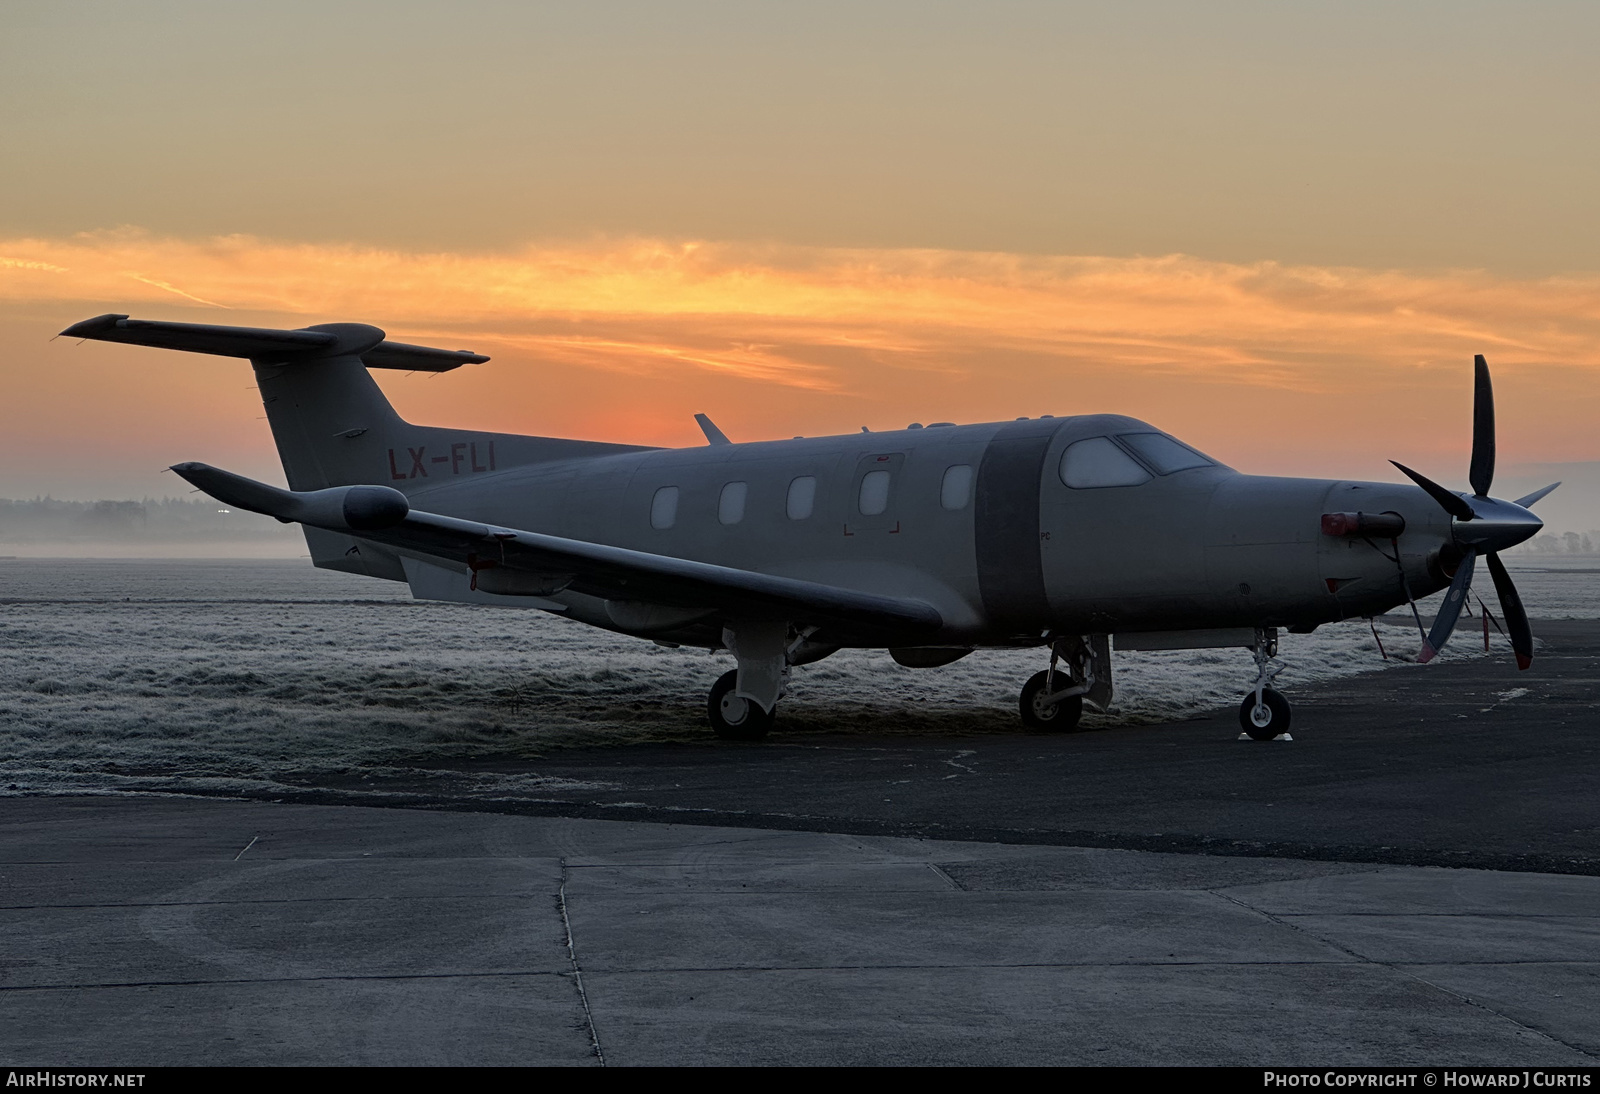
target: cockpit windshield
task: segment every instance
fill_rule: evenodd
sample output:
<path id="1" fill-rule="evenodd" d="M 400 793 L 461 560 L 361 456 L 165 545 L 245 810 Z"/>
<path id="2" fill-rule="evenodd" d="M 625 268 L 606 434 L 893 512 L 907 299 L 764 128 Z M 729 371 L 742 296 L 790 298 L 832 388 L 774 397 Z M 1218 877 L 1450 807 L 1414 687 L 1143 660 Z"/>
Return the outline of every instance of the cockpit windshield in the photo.
<path id="1" fill-rule="evenodd" d="M 1107 437 L 1094 437 L 1075 442 L 1067 447 L 1062 456 L 1059 471 L 1062 482 L 1070 488 L 1081 489 L 1139 485 L 1150 480 L 1150 474 Z"/>
<path id="2" fill-rule="evenodd" d="M 1213 465 L 1213 461 L 1164 434 L 1152 432 L 1117 435 L 1118 439 L 1161 476 L 1193 468 Z"/>

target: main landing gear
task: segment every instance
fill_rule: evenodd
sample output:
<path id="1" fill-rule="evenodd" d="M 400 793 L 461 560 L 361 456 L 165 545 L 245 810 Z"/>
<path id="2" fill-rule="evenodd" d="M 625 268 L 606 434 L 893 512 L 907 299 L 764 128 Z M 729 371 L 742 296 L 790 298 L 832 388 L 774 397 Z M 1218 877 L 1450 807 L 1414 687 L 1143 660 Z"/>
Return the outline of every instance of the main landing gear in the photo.
<path id="1" fill-rule="evenodd" d="M 1275 628 L 1257 628 L 1252 652 L 1257 668 L 1257 677 L 1252 690 L 1243 698 L 1239 710 L 1241 730 L 1253 740 L 1264 741 L 1272 740 L 1289 731 L 1291 719 L 1291 708 L 1286 696 L 1269 686 L 1285 666 L 1271 664 L 1277 653 L 1277 636 Z"/>
<path id="2" fill-rule="evenodd" d="M 1112 693 L 1109 639 L 1104 635 L 1060 637 L 1052 642 L 1050 667 L 1032 676 L 1023 687 L 1019 702 L 1019 712 L 1026 727 L 1034 732 L 1049 733 L 1071 732 L 1078 727 L 1086 699 L 1093 708 L 1103 711 L 1109 705 Z"/>
<path id="3" fill-rule="evenodd" d="M 714 734 L 723 739 L 750 741 L 765 738 L 774 721 L 776 705 L 787 685 L 790 664 L 825 655 L 833 648 L 808 649 L 808 640 L 814 628 L 793 634 L 787 623 L 767 621 L 738 621 L 723 627 L 723 646 L 736 657 L 737 668 L 722 675 L 710 691 L 706 708 Z"/>
<path id="4" fill-rule="evenodd" d="M 738 670 L 730 670 L 719 678 L 710 691 L 707 704 L 708 716 L 714 733 L 720 738 L 732 740 L 760 740 L 766 736 L 774 721 L 775 711 L 764 710 L 755 702 L 736 694 Z"/>
<path id="5" fill-rule="evenodd" d="M 1066 673 L 1045 670 L 1037 673 L 1026 682 L 1021 692 L 1019 708 L 1024 725 L 1036 732 L 1069 732 L 1077 728 L 1084 704 L 1082 689 L 1072 684 Z"/>

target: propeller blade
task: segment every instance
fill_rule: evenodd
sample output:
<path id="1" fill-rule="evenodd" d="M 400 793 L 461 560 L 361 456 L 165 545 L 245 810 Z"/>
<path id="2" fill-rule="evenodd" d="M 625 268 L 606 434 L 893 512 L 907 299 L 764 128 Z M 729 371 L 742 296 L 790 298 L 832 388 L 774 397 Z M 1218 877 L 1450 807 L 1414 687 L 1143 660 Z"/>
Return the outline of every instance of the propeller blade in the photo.
<path id="1" fill-rule="evenodd" d="M 1527 616 L 1519 595 L 1504 565 L 1498 558 L 1498 553 L 1488 553 L 1486 559 L 1506 620 L 1519 669 L 1526 670 L 1531 664 L 1533 649 L 1533 638 Z"/>
<path id="2" fill-rule="evenodd" d="M 1488 497 L 1494 476 L 1496 451 L 1493 394 L 1489 370 L 1483 355 L 1476 355 L 1474 361 L 1475 378 L 1472 452 L 1469 476 L 1469 481 L 1476 496 Z"/>
<path id="3" fill-rule="evenodd" d="M 1452 516 L 1463 521 L 1473 520 L 1475 514 L 1468 502 L 1463 498 L 1396 461 L 1390 460 L 1392 464 L 1419 486 L 1427 492 Z"/>
<path id="4" fill-rule="evenodd" d="M 1515 504 L 1524 508 L 1528 508 L 1560 486 L 1559 481 L 1515 500 Z"/>
<path id="5" fill-rule="evenodd" d="M 1477 552 L 1471 547 L 1467 548 L 1438 612 L 1433 626 L 1423 644 L 1419 657 L 1420 663 L 1427 663 L 1435 657 L 1449 639 L 1466 598 L 1466 590 L 1471 581 Z"/>

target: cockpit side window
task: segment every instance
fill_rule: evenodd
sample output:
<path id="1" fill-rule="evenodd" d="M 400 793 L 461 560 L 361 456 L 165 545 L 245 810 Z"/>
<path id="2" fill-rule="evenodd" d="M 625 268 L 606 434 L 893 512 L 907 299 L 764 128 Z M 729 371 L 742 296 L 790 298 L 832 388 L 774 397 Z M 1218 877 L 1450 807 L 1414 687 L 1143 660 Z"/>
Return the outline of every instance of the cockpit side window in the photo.
<path id="1" fill-rule="evenodd" d="M 1062 456 L 1059 469 L 1060 478 L 1067 487 L 1081 489 L 1138 485 L 1148 481 L 1151 476 L 1107 437 L 1094 437 L 1075 442 L 1067 447 Z"/>
<path id="2" fill-rule="evenodd" d="M 1166 435 L 1153 433 L 1122 434 L 1117 437 L 1161 476 L 1192 468 L 1212 465 L 1213 461 Z"/>

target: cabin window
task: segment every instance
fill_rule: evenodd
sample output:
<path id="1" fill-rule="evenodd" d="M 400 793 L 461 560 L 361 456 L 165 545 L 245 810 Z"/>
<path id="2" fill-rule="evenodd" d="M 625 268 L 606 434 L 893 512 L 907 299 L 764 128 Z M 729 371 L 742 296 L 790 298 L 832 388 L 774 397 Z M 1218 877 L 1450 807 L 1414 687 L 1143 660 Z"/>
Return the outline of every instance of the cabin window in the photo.
<path id="1" fill-rule="evenodd" d="M 1159 433 L 1120 434 L 1118 439 L 1127 445 L 1159 474 L 1164 475 L 1187 469 L 1211 465 L 1212 461 L 1170 437 Z"/>
<path id="2" fill-rule="evenodd" d="M 965 508 L 969 500 L 974 468 L 970 465 L 954 465 L 946 469 L 942 481 L 940 499 L 942 507 L 947 510 L 959 510 Z"/>
<path id="3" fill-rule="evenodd" d="M 1096 437 L 1077 441 L 1067 447 L 1060 462 L 1059 472 L 1062 482 L 1069 487 L 1079 489 L 1138 485 L 1151 479 L 1149 474 L 1107 437 Z"/>
<path id="4" fill-rule="evenodd" d="M 654 494 L 651 507 L 651 526 L 656 529 L 669 529 L 675 524 L 679 495 L 679 488 L 675 486 L 668 486 L 658 489 Z"/>
<path id="5" fill-rule="evenodd" d="M 890 486 L 890 471 L 880 469 L 867 472 L 861 480 L 858 498 L 858 505 L 860 513 L 865 516 L 873 516 L 881 514 L 887 509 Z"/>
<path id="6" fill-rule="evenodd" d="M 788 517 L 793 520 L 803 520 L 812 516 L 816 490 L 816 478 L 812 476 L 801 476 L 791 481 L 787 496 L 786 509 Z"/>
<path id="7" fill-rule="evenodd" d="M 725 484 L 719 497 L 718 519 L 724 525 L 732 525 L 740 523 L 744 516 L 748 487 L 747 482 L 737 481 Z"/>

